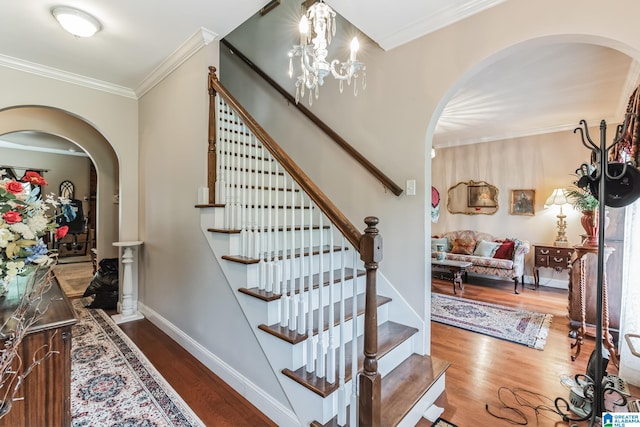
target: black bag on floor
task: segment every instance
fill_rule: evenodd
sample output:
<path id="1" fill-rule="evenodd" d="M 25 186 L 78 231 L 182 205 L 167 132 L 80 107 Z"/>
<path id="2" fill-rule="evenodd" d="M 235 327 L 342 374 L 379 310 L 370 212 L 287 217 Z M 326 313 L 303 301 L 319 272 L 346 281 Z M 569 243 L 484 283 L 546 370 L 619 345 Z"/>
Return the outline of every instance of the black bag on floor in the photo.
<path id="1" fill-rule="evenodd" d="M 119 287 L 118 270 L 118 258 L 102 259 L 99 263 L 99 267 L 92 280 L 85 291 L 83 297 L 95 295 L 93 302 L 87 307 L 94 308 L 113 309 L 117 308 Z"/>

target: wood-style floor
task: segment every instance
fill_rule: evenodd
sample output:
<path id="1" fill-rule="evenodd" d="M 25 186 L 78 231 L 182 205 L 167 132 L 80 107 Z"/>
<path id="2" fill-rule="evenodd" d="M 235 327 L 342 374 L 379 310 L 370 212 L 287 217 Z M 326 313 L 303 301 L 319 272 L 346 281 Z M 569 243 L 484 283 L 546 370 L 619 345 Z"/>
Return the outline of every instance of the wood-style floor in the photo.
<path id="1" fill-rule="evenodd" d="M 572 363 L 570 344 L 572 340 L 568 338 L 567 291 L 541 287 L 538 291 L 527 288 L 519 295 L 513 294 L 513 285 L 511 281 L 500 282 L 471 278 L 471 282 L 457 296 L 535 311 L 551 313 L 554 317 L 546 345 L 542 351 L 449 326 L 432 322 L 432 355 L 450 361 L 451 365 L 446 374 L 446 391 L 436 403 L 445 409 L 442 417 L 461 427 L 489 427 L 514 425 L 490 415 L 485 408 L 485 404 L 494 413 L 522 422 L 514 412 L 504 408 L 499 399 L 500 389 L 506 403 L 517 407 L 524 414 L 528 426 L 548 426 L 561 427 L 570 425 L 558 416 L 544 411 L 539 411 L 537 417 L 533 409 L 514 404 L 514 399 L 510 392 L 521 389 L 520 395 L 533 405 L 553 406 L 553 400 L 558 396 L 568 397 L 569 390 L 561 384 L 561 377 L 585 372 L 588 357 L 593 349 L 593 340 L 587 340 L 579 359 Z M 124 331 L 130 336 L 166 379 L 208 426 L 241 426 L 253 427 L 276 425 L 146 319 L 121 325 Z M 433 279 L 433 292 L 452 294 L 450 282 Z M 423 419 L 417 426 L 429 427 L 432 423 Z M 546 399 L 540 400 L 525 392 L 538 393 Z M 609 373 L 617 372 L 610 366 Z M 634 395 L 640 395 L 635 388 Z M 584 421 L 580 426 L 589 425 Z"/>
<path id="2" fill-rule="evenodd" d="M 451 361 L 451 365 L 446 374 L 446 391 L 436 403 L 445 409 L 442 417 L 460 427 L 511 426 L 515 424 L 496 418 L 487 412 L 487 407 L 493 413 L 530 426 L 559 427 L 572 425 L 549 411 L 539 410 L 537 416 L 534 409 L 518 404 L 512 392 L 516 391 L 521 402 L 528 401 L 532 407 L 542 405 L 554 408 L 553 400 L 560 396 L 568 399 L 569 389 L 561 383 L 561 378 L 585 372 L 588 359 L 594 347 L 594 339 L 587 339 L 577 360 L 572 362 L 570 345 L 574 340 L 568 338 L 569 322 L 567 315 L 567 290 L 541 287 L 537 290 L 530 289 L 530 284 L 518 295 L 514 294 L 512 281 L 497 282 L 492 279 L 470 278 L 471 284 L 466 284 L 462 292 L 458 291 L 458 296 L 513 307 L 553 314 L 553 319 L 547 341 L 543 351 L 532 349 L 525 346 L 493 338 L 431 321 L 431 355 Z M 452 283 L 433 279 L 432 292 L 452 295 Z M 500 395 L 506 405 L 514 407 L 523 414 L 523 419 L 500 402 Z M 617 373 L 617 369 L 610 363 L 607 371 L 612 374 Z M 431 422 L 424 420 L 417 425 L 421 427 L 431 426 Z M 631 389 L 636 396 L 640 395 L 637 389 Z M 576 425 L 585 426 L 589 423 L 583 422 Z"/>

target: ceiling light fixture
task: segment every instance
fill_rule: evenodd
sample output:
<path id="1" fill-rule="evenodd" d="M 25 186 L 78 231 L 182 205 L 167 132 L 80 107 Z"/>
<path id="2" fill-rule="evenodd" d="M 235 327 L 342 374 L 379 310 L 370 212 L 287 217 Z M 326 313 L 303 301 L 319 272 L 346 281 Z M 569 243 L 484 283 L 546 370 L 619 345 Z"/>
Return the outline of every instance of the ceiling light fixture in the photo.
<path id="1" fill-rule="evenodd" d="M 97 19 L 85 12 L 74 8 L 63 6 L 56 6 L 50 12 L 64 29 L 73 35 L 79 37 L 90 37 L 92 36 L 101 29 L 101 24 Z"/>
<path id="2" fill-rule="evenodd" d="M 293 79 L 293 57 L 300 57 L 300 73 L 297 77 L 296 86 L 296 104 L 305 94 L 305 90 L 309 89 L 309 104 L 312 105 L 314 95 L 317 100 L 319 96 L 319 86 L 323 85 L 325 77 L 330 73 L 339 81 L 340 92 L 343 92 L 343 83 L 346 79 L 348 86 L 354 79 L 354 95 L 357 95 L 357 78 L 362 71 L 362 88 L 366 89 L 366 80 L 365 65 L 361 62 L 357 61 L 356 57 L 359 46 L 357 38 L 352 39 L 349 60 L 341 63 L 336 59 L 330 62 L 327 61 L 328 47 L 336 30 L 335 11 L 322 0 L 320 0 L 308 8 L 305 15 L 301 18 L 299 26 L 300 34 L 300 45 L 294 45 L 289 52 L 289 76 Z"/>

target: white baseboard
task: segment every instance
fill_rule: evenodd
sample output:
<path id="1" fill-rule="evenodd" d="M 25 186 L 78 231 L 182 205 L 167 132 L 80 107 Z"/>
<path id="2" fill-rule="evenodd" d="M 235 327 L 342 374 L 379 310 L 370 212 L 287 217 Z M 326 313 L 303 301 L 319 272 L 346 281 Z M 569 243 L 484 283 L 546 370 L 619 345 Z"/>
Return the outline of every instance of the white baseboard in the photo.
<path id="1" fill-rule="evenodd" d="M 197 342 L 155 311 L 139 302 L 138 307 L 145 317 L 174 340 L 209 369 L 250 402 L 279 426 L 294 427 L 300 427 L 300 423 L 294 412 L 280 403 L 237 371 Z"/>

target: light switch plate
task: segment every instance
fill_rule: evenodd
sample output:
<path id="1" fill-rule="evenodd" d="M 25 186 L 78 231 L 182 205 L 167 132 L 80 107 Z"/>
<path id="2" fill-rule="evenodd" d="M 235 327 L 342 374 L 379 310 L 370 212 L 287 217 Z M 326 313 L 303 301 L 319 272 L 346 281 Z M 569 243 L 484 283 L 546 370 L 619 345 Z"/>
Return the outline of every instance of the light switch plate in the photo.
<path id="1" fill-rule="evenodd" d="M 407 195 L 416 195 L 416 181 L 413 179 L 410 179 L 406 180 L 406 185 L 405 190 Z"/>

